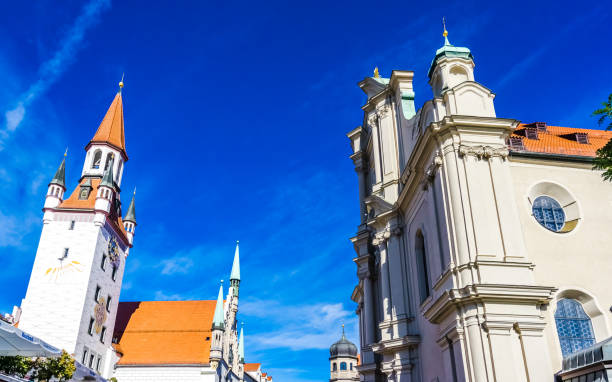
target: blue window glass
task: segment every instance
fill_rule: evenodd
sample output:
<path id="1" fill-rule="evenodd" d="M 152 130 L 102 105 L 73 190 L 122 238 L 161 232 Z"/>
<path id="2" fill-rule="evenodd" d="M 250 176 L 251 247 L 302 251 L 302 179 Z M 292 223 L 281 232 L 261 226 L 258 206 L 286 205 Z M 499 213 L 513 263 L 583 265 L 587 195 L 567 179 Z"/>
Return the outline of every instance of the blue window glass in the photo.
<path id="1" fill-rule="evenodd" d="M 584 311 L 581 304 L 577 301 L 572 299 L 562 299 L 558 302 L 555 316 L 556 326 L 563 356 L 564 357 L 588 347 L 592 346 L 595 342 L 593 330 L 590 318 Z"/>
<path id="2" fill-rule="evenodd" d="M 341 362 L 340 365 L 340 370 L 347 370 L 347 363 L 345 362 Z"/>
<path id="3" fill-rule="evenodd" d="M 556 232 L 560 231 L 563 227 L 565 223 L 565 214 L 559 203 L 554 199 L 548 196 L 539 196 L 534 201 L 532 207 L 533 215 L 535 218 L 541 225 L 550 230 Z"/>

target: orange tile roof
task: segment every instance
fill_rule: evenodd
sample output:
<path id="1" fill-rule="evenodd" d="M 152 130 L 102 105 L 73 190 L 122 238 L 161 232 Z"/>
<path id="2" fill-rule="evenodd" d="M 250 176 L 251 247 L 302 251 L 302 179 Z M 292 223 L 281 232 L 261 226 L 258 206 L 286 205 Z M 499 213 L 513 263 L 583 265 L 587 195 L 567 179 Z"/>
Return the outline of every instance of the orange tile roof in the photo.
<path id="1" fill-rule="evenodd" d="M 101 182 L 101 178 L 82 178 L 79 184 L 68 198 L 63 201 L 58 207 L 58 209 L 72 209 L 93 210 L 94 208 L 98 187 Z M 127 232 L 126 232 L 123 224 L 122 217 L 117 215 L 116 211 L 113 209 L 109 215 L 108 220 L 110 224 L 114 227 L 116 231 L 123 235 L 124 242 L 128 244 L 127 236 Z M 79 200 L 80 186 L 88 179 L 91 181 L 91 185 L 92 189 L 87 199 Z"/>
<path id="2" fill-rule="evenodd" d="M 148 365 L 209 364 L 211 330 L 216 301 L 162 301 L 120 302 L 117 314 L 114 335 L 118 340 L 118 348 L 123 355 L 117 365 Z"/>
<path id="3" fill-rule="evenodd" d="M 245 363 L 244 366 L 244 371 L 250 372 L 259 370 L 261 366 L 261 363 Z"/>
<path id="4" fill-rule="evenodd" d="M 107 143 L 119 149 L 123 154 L 127 156 L 125 148 L 124 123 L 123 114 L 122 96 L 120 91 L 116 95 L 90 143 L 98 142 L 101 143 Z"/>
<path id="5" fill-rule="evenodd" d="M 546 131 L 537 131 L 538 140 L 527 137 L 526 130 L 529 128 L 535 128 L 535 124 L 520 124 L 511 135 L 511 138 L 517 138 L 522 140 L 524 150 L 521 150 L 511 145 L 511 151 L 518 151 L 578 156 L 595 157 L 597 150 L 605 145 L 612 137 L 612 131 L 608 131 L 554 126 L 546 126 Z M 577 133 L 587 134 L 588 143 L 579 143 L 574 136 Z"/>

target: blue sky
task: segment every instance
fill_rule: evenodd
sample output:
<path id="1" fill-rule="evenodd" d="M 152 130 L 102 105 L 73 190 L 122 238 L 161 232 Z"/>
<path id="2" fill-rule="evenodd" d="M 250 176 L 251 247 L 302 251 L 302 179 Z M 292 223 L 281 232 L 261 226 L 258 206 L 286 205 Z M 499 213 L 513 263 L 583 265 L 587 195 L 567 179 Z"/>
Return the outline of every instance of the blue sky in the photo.
<path id="1" fill-rule="evenodd" d="M 394 69 L 414 70 L 417 106 L 432 96 L 426 81 L 427 66 L 442 43 L 440 18 L 446 15 L 450 42 L 471 49 L 476 59 L 475 79 L 495 91 L 497 116 L 586 128 L 597 127 L 590 114 L 612 91 L 612 54 L 609 48 L 611 9 L 605 3 L 545 2 L 491 6 L 492 2 L 464 2 L 458 5 L 435 2 L 244 2 L 162 1 L 150 2 L 98 0 L 62 4 L 49 0 L 31 2 L 3 2 L 0 12 L 7 16 L 0 27 L 0 252 L 3 263 L 0 311 L 10 311 L 24 296 L 41 228 L 41 211 L 46 187 L 68 146 L 67 176 L 70 189 L 76 185 L 84 157 L 83 147 L 90 140 L 114 95 L 121 75 L 125 71 L 124 102 L 128 161 L 123 178 L 124 200 L 137 185 L 138 232 L 128 261 L 121 300 L 182 299 L 215 299 L 219 279 L 228 279 L 235 240 L 241 241 L 242 277 L 240 314 L 245 326 L 247 362 L 261 362 L 277 381 L 323 381 L 328 379 L 328 348 L 340 335 L 340 323 L 345 321 L 350 338 L 357 343 L 356 321 L 350 295 L 356 282 L 350 238 L 358 221 L 357 184 L 346 133 L 361 123 L 364 96 L 356 84 L 378 66 L 385 77 Z"/>

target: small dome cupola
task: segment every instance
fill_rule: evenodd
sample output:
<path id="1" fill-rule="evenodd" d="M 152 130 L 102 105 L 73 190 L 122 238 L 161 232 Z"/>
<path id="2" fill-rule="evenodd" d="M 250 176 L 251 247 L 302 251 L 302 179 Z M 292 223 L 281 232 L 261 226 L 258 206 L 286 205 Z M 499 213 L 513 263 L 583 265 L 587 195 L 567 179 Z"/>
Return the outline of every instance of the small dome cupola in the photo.
<path id="1" fill-rule="evenodd" d="M 474 81 L 473 69 L 475 65 L 473 60 L 473 56 L 469 48 L 465 47 L 457 47 L 451 44 L 448 39 L 448 32 L 443 18 L 444 28 L 444 45 L 438 49 L 428 71 L 429 83 L 431 86 L 435 97 L 439 97 L 445 91 L 465 81 Z"/>
<path id="2" fill-rule="evenodd" d="M 348 340 L 345 336 L 344 325 L 342 325 L 342 336 L 340 340 L 333 344 L 330 348 L 330 358 L 341 357 L 357 357 L 358 351 L 356 345 Z"/>

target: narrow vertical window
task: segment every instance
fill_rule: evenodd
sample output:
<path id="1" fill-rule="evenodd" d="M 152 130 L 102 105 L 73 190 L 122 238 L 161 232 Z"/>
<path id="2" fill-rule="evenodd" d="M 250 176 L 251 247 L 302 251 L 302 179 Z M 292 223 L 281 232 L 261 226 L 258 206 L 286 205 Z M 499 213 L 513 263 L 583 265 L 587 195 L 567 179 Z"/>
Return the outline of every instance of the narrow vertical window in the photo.
<path id="1" fill-rule="evenodd" d="M 92 352 L 92 354 L 90 354 L 89 364 L 89 368 L 93 368 L 94 358 L 95 360 L 95 356 Z"/>
<path id="2" fill-rule="evenodd" d="M 94 323 L 95 322 L 94 318 L 91 318 L 89 324 L 88 329 L 88 333 L 89 335 L 93 335 Z"/>
<path id="3" fill-rule="evenodd" d="M 101 287 L 100 286 L 96 286 L 95 295 L 94 294 L 94 299 L 97 303 L 99 300 L 99 296 L 101 291 Z"/>
<path id="4" fill-rule="evenodd" d="M 109 295 L 108 294 L 106 304 L 106 308 L 107 312 L 110 312 L 111 302 L 112 297 Z"/>
<path id="5" fill-rule="evenodd" d="M 107 255 L 105 254 L 103 254 L 101 262 L 101 268 L 104 272 L 106 265 L 107 259 Z"/>
<path id="6" fill-rule="evenodd" d="M 106 327 L 102 327 L 102 329 L 100 335 L 100 342 L 103 343 L 104 343 L 105 339 L 104 339 L 106 332 Z"/>
<path id="7" fill-rule="evenodd" d="M 75 221 L 73 219 L 70 223 L 69 228 L 69 230 L 74 230 L 75 225 Z"/>
<path id="8" fill-rule="evenodd" d="M 118 266 L 114 266 L 112 272 L 112 280 L 115 281 L 116 281 L 116 275 L 118 270 Z"/>
<path id="9" fill-rule="evenodd" d="M 59 259 L 62 260 L 63 260 L 67 258 L 69 253 L 69 248 L 64 248 L 64 250 L 61 258 Z"/>
<path id="10" fill-rule="evenodd" d="M 86 365 L 87 360 L 88 352 L 87 348 L 84 348 L 83 353 L 82 359 L 81 363 L 84 365 Z"/>
<path id="11" fill-rule="evenodd" d="M 415 244 L 415 248 L 419 285 L 420 299 L 422 303 L 430 294 L 429 276 L 428 271 L 427 256 L 425 246 L 425 242 L 424 237 L 421 231 L 419 230 L 416 235 Z"/>
<path id="12" fill-rule="evenodd" d="M 565 357 L 571 354 L 591 346 L 595 343 L 595 339 L 591 321 L 589 316 L 585 312 L 581 304 L 577 300 L 571 299 L 560 299 L 557 304 L 557 309 L 555 313 L 555 319 L 558 335 L 563 357 Z"/>
<path id="13" fill-rule="evenodd" d="M 105 171 L 109 169 L 110 164 L 114 157 L 114 155 L 113 153 L 109 153 L 107 156 L 107 157 L 104 169 Z"/>
<path id="14" fill-rule="evenodd" d="M 96 369 L 95 367 L 96 371 L 100 372 L 98 371 L 100 371 L 101 359 L 102 361 L 101 357 L 98 357 L 96 363 Z"/>

